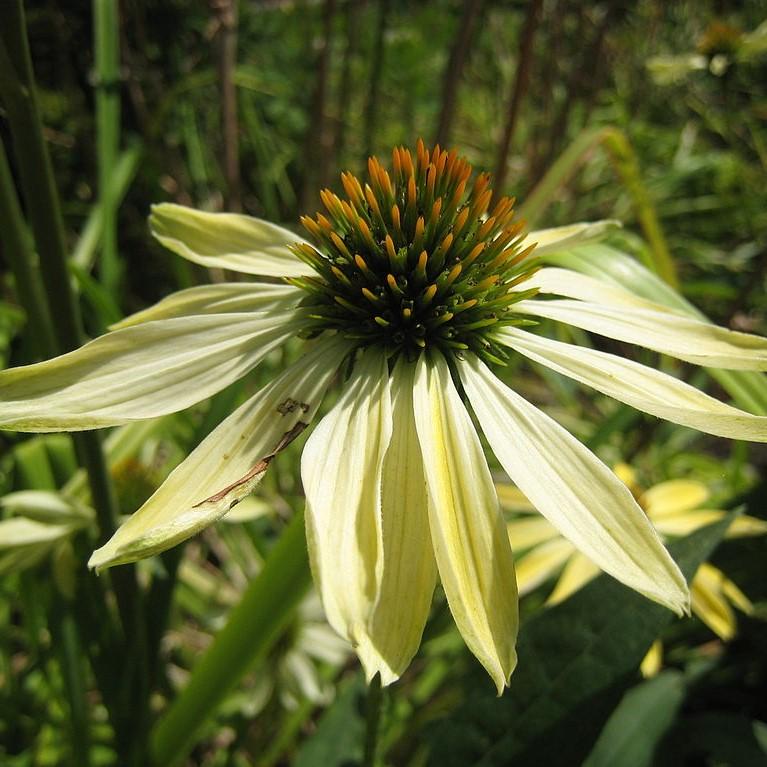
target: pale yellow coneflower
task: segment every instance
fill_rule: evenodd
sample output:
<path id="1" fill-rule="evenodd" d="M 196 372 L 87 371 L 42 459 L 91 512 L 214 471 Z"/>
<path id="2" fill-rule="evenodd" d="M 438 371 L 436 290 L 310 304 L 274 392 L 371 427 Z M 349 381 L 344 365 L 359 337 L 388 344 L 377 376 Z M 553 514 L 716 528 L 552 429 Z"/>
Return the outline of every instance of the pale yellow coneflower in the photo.
<path id="1" fill-rule="evenodd" d="M 767 420 L 725 405 L 670 376 L 619 357 L 546 339 L 525 329 L 544 316 L 700 364 L 766 370 L 767 340 L 695 321 L 615 287 L 563 269 L 536 269 L 530 254 L 563 249 L 602 233 L 606 224 L 583 224 L 525 235 L 508 197 L 489 210 L 492 195 L 486 173 L 472 181 L 470 165 L 453 151 L 428 150 L 419 142 L 417 153 L 395 148 L 391 172 L 371 158 L 367 184 L 344 173 L 345 200 L 324 191 L 325 214 L 303 219 L 312 241 L 248 216 L 206 213 L 170 204 L 154 206 L 150 222 L 153 234 L 170 249 L 195 263 L 284 280 L 282 284 L 232 283 L 186 289 L 119 323 L 113 331 L 62 357 L 0 374 L 0 426 L 32 431 L 89 429 L 154 417 L 190 406 L 247 374 L 271 351 L 295 336 L 307 339 L 306 354 L 219 425 L 91 559 L 91 566 L 103 568 L 160 552 L 214 522 L 254 488 L 275 455 L 310 423 L 338 370 L 348 373 L 337 402 L 306 441 L 301 468 L 307 500 L 307 538 L 314 576 L 330 624 L 353 644 L 369 678 L 379 672 L 384 685 L 400 676 L 417 650 L 438 576 L 463 639 L 502 690 L 516 664 L 517 592 L 511 549 L 482 447 L 461 393 L 462 389 L 499 462 L 553 525 L 603 569 L 644 594 L 681 613 L 689 607 L 686 582 L 639 505 L 612 472 L 559 425 L 502 383 L 490 369 L 517 352 L 644 411 L 721 436 L 767 441 Z"/>

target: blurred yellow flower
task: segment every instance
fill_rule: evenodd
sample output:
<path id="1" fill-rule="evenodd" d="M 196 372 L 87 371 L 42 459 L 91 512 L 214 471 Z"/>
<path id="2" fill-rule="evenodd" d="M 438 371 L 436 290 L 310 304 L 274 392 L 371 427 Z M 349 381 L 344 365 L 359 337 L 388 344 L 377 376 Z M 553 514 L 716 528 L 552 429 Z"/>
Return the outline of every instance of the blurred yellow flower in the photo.
<path id="1" fill-rule="evenodd" d="M 599 574 L 600 568 L 568 541 L 546 520 L 539 515 L 516 487 L 500 484 L 497 489 L 502 506 L 518 515 L 506 525 L 513 549 L 518 553 L 517 576 L 520 595 L 525 595 L 555 576 L 560 575 L 546 603 L 552 605 L 564 600 Z M 693 480 L 672 480 L 663 482 L 643 491 L 637 484 L 635 471 L 624 463 L 615 467 L 615 474 L 626 484 L 664 540 L 689 534 L 702 527 L 722 519 L 726 512 L 705 507 L 710 493 L 705 485 Z M 753 611 L 753 605 L 732 580 L 709 562 L 700 566 L 690 586 L 692 612 L 724 641 L 734 637 L 737 626 L 733 606 L 747 614 Z M 767 534 L 767 522 L 748 516 L 738 516 L 731 525 L 725 537 L 730 538 Z M 658 666 L 660 646 L 655 645 L 644 662 L 645 674 Z"/>

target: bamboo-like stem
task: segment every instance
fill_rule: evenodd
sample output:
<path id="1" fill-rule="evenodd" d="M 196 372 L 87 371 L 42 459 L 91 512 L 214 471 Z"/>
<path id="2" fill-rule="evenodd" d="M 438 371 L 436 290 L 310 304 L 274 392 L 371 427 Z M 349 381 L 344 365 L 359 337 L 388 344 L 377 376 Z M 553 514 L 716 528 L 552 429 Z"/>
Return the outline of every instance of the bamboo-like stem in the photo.
<path id="1" fill-rule="evenodd" d="M 518 60 L 512 89 L 509 100 L 507 117 L 502 137 L 499 145 L 494 176 L 494 202 L 503 194 L 507 173 L 509 151 L 516 126 L 520 106 L 526 93 L 531 68 L 533 44 L 540 16 L 542 0 L 530 0 L 524 24 L 522 29 Z"/>
<path id="2" fill-rule="evenodd" d="M 91 763 L 89 713 L 82 652 L 78 628 L 74 619 L 67 600 L 63 600 L 63 604 L 55 606 L 51 624 L 57 652 L 60 658 L 64 686 L 67 692 L 71 733 L 71 764 L 75 767 L 88 767 Z"/>
<path id="3" fill-rule="evenodd" d="M 336 0 L 324 0 L 322 8 L 322 42 L 316 58 L 316 73 L 308 123 L 304 143 L 304 176 L 302 182 L 300 204 L 301 210 L 307 210 L 316 206 L 318 191 L 327 184 L 329 154 L 332 148 L 332 135 L 328 129 L 327 106 L 328 83 L 333 41 L 333 26 L 336 9 Z"/>
<path id="4" fill-rule="evenodd" d="M 385 37 L 389 21 L 389 16 L 391 5 L 391 0 L 379 0 L 379 16 L 376 29 L 376 35 L 371 65 L 368 95 L 364 116 L 363 139 L 364 158 L 370 157 L 374 153 L 375 139 L 375 132 L 380 96 L 381 82 L 383 74 L 385 54 Z"/>
<path id="5" fill-rule="evenodd" d="M 43 285 L 51 315 L 55 318 L 54 329 L 57 352 L 65 352 L 78 347 L 82 340 L 81 322 L 67 267 L 63 222 L 50 159 L 44 141 L 35 93 L 34 80 L 25 27 L 22 0 L 14 0 L 6 4 L 4 24 L 0 30 L 0 95 L 7 110 L 16 155 L 18 160 L 20 180 L 39 255 Z M 101 453 L 99 439 L 94 433 L 81 432 L 75 440 L 87 468 L 103 538 L 108 537 L 116 527 L 116 507 L 107 470 Z"/>
<path id="6" fill-rule="evenodd" d="M 227 624 L 195 667 L 187 684 L 155 728 L 152 737 L 152 765 L 171 767 L 181 762 L 194 744 L 201 727 L 215 712 L 216 708 L 243 676 L 257 663 L 262 660 L 287 627 L 297 606 L 309 587 L 311 578 L 305 542 L 303 514 L 296 514 L 270 553 L 260 574 L 253 580 L 228 618 Z"/>
<path id="7" fill-rule="evenodd" d="M 49 357 L 55 354 L 55 341 L 49 312 L 43 296 L 39 271 L 23 216 L 19 205 L 5 151 L 0 142 L 0 221 L 4 222 L 0 230 L 0 241 L 14 277 L 16 291 L 30 327 L 33 345 L 39 357 Z"/>
<path id="8" fill-rule="evenodd" d="M 66 351 L 76 348 L 80 344 L 82 328 L 72 292 L 65 287 L 69 285 L 63 224 L 50 159 L 44 141 L 34 87 L 30 54 L 26 37 L 22 0 L 12 0 L 4 5 L 3 23 L 0 27 L 0 98 L 5 106 L 18 164 L 20 181 L 40 260 L 42 279 L 50 309 L 55 320 L 54 329 L 59 349 Z"/>
<path id="9" fill-rule="evenodd" d="M 122 267 L 119 257 L 117 239 L 117 204 L 112 181 L 118 156 L 120 131 L 120 58 L 119 13 L 117 0 L 93 0 L 93 17 L 95 64 L 95 88 L 99 208 L 101 212 L 101 243 L 99 267 L 100 281 L 108 291 L 114 294 L 119 291 L 122 275 Z"/>
<path id="10" fill-rule="evenodd" d="M 345 23 L 346 43 L 344 49 L 341 70 L 341 74 L 337 92 L 336 119 L 336 127 L 333 145 L 333 150 L 335 165 L 342 163 L 346 140 L 347 130 L 347 123 L 352 90 L 352 82 L 353 62 L 356 56 L 360 38 L 359 29 L 360 0 L 348 0 L 345 12 Z"/>
<path id="11" fill-rule="evenodd" d="M 102 233 L 104 218 L 103 209 L 100 203 L 91 208 L 89 215 L 72 252 L 69 262 L 85 270 L 90 270 Z M 115 165 L 110 181 L 110 197 L 115 208 L 119 206 L 139 166 L 143 153 L 141 142 L 136 142 L 121 153 Z"/>
<path id="12" fill-rule="evenodd" d="M 61 353 L 78 347 L 82 340 L 81 322 L 68 271 L 63 221 L 52 167 L 45 143 L 37 104 L 32 66 L 26 32 L 22 0 L 9 0 L 3 7 L 3 24 L 0 28 L 0 96 L 6 109 L 18 165 L 21 185 L 38 252 L 45 295 L 53 317 L 56 350 Z M 116 529 L 117 505 L 98 434 L 93 432 L 81 432 L 73 437 L 81 465 L 86 469 L 102 542 Z M 130 688 L 128 708 L 146 707 L 146 696 L 138 699 L 136 691 L 143 682 L 144 649 L 144 630 L 134 567 L 123 567 L 113 573 L 112 580 L 126 642 L 135 648 L 137 667 Z"/>
<path id="13" fill-rule="evenodd" d="M 223 164 L 226 187 L 225 206 L 228 211 L 238 212 L 242 210 L 239 158 L 239 131 L 237 111 L 237 96 L 234 78 L 237 55 L 238 17 L 237 0 L 215 0 L 213 4 L 217 14 L 219 26 L 218 35 L 218 76 L 221 99 L 221 115 L 223 146 Z"/>
<path id="14" fill-rule="evenodd" d="M 462 73 L 471 45 L 477 20 L 484 0 L 464 0 L 462 12 L 443 77 L 441 107 L 435 137 L 435 143 L 444 147 L 448 142 L 455 113 L 458 87 Z"/>

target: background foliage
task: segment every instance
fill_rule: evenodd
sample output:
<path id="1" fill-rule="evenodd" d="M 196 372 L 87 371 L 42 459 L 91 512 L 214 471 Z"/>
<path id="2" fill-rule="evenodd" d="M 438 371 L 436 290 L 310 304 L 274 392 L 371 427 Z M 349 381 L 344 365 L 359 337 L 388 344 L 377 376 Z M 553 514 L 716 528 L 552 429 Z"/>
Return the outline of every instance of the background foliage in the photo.
<path id="1" fill-rule="evenodd" d="M 63 213 L 70 268 L 88 336 L 98 335 L 115 320 L 182 287 L 223 278 L 176 258 L 149 238 L 145 221 L 150 203 L 169 200 L 211 210 L 240 210 L 294 227 L 300 213 L 314 211 L 323 185 L 339 191 L 341 169 L 364 170 L 367 155 L 422 138 L 455 145 L 479 168 L 494 170 L 503 192 L 516 195 L 530 223 L 548 225 L 615 217 L 625 224 L 612 243 L 659 269 L 712 319 L 726 326 L 767 335 L 767 29 L 759 0 L 619 1 L 529 0 L 244 0 L 84 2 L 27 2 L 26 19 L 42 120 Z M 498 700 L 455 634 L 439 593 L 422 651 L 384 704 L 379 748 L 381 764 L 656 764 L 757 765 L 767 760 L 767 592 L 764 539 L 727 540 L 712 557 L 756 604 L 753 616 L 740 616 L 738 638 L 724 645 L 694 619 L 680 621 L 603 577 L 559 607 L 543 611 L 538 593 L 524 601 L 519 664 L 509 694 Z M 73 529 L 43 548 L 12 549 L 0 537 L 0 763 L 14 765 L 146 764 L 164 714 L 264 563 L 302 501 L 296 443 L 276 460 L 253 503 L 233 520 L 136 569 L 136 626 L 119 626 L 110 576 L 96 580 L 83 570 L 96 530 L 89 515 L 60 517 Z M 341 648 L 325 645 L 311 627 L 321 619 L 309 604 L 279 627 L 278 637 L 231 677 L 236 683 L 174 757 L 187 765 L 343 765 L 364 759 L 365 694 L 355 661 Z M 505 374 L 608 461 L 630 460 L 647 485 L 672 477 L 695 477 L 711 486 L 717 505 L 766 519 L 765 449 L 698 435 L 637 414 L 517 362 Z M 220 419 L 288 360 L 276 354 L 252 376 L 191 411 L 109 437 L 106 455 L 122 515 L 131 513 Z M 63 491 L 71 504 L 91 504 L 70 437 L 2 434 L 0 438 L 0 497 L 23 490 Z M 24 317 L 6 243 L 0 236 L 0 364 L 19 366 L 42 356 L 32 317 Z M 725 533 L 720 524 L 678 543 L 675 553 L 690 573 Z M 666 668 L 644 682 L 636 669 L 651 640 L 664 638 Z M 20 172 L 4 105 L 0 105 L 0 132 L 17 185 Z M 669 369 L 703 386 L 705 374 L 665 361 Z M 7 519 L 18 513 L 0 498 Z"/>

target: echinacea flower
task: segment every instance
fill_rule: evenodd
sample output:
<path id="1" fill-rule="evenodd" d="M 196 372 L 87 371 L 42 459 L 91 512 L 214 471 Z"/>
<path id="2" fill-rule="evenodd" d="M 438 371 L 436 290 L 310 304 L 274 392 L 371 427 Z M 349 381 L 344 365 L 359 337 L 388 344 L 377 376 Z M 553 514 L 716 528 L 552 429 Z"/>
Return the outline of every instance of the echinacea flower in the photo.
<path id="1" fill-rule="evenodd" d="M 516 663 L 517 593 L 511 549 L 485 456 L 461 388 L 498 460 L 539 510 L 574 544 L 607 572 L 679 613 L 689 608 L 686 581 L 625 485 L 568 432 L 497 379 L 490 368 L 518 352 L 652 414 L 722 436 L 767 441 L 767 420 L 723 404 L 672 377 L 623 358 L 542 338 L 526 329 L 542 316 L 701 364 L 759 370 L 767 369 L 767 340 L 696 321 L 594 279 L 561 269 L 537 269 L 530 252 L 562 249 L 601 233 L 607 224 L 584 224 L 525 235 L 522 223 L 513 221 L 513 200 L 503 197 L 492 209 L 488 174 L 471 181 L 471 166 L 453 151 L 427 150 L 420 141 L 415 157 L 405 148 L 394 149 L 392 173 L 371 157 L 366 185 L 350 174 L 342 175 L 347 200 L 323 191 L 326 214 L 302 220 L 313 242 L 248 216 L 206 213 L 170 204 L 154 206 L 150 222 L 153 234 L 167 247 L 193 262 L 283 280 L 279 283 L 231 283 L 186 289 L 119 323 L 113 331 L 59 358 L 0 374 L 0 425 L 23 430 L 89 429 L 157 416 L 187 407 L 246 375 L 272 350 L 297 336 L 308 340 L 304 356 L 225 419 L 89 561 L 101 569 L 162 551 L 220 518 L 255 487 L 275 455 L 308 426 L 339 370 L 346 374 L 338 400 L 307 440 L 300 465 L 307 501 L 307 539 L 314 577 L 330 624 L 353 644 L 368 676 L 390 683 L 404 671 L 418 648 L 438 576 L 460 633 L 502 691 Z"/>
<path id="2" fill-rule="evenodd" d="M 552 605 L 563 601 L 599 574 L 600 567 L 581 553 L 527 503 L 513 488 L 498 486 L 502 506 L 518 511 L 518 517 L 508 523 L 509 538 L 516 550 L 525 552 L 517 561 L 518 588 L 521 595 L 527 594 L 559 573 L 556 584 L 547 599 L 547 604 Z M 665 481 L 644 490 L 638 485 L 634 470 L 626 464 L 618 464 L 614 472 L 627 486 L 664 540 L 690 534 L 699 529 L 722 519 L 727 512 L 705 506 L 711 494 L 703 483 L 688 479 L 677 479 Z M 725 642 L 735 635 L 737 625 L 732 605 L 748 615 L 753 611 L 753 605 L 733 581 L 711 563 L 705 562 L 699 568 L 690 584 L 692 612 Z M 725 536 L 729 539 L 767 534 L 767 522 L 742 514 L 732 522 Z"/>

